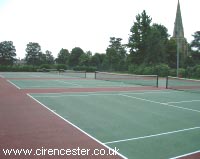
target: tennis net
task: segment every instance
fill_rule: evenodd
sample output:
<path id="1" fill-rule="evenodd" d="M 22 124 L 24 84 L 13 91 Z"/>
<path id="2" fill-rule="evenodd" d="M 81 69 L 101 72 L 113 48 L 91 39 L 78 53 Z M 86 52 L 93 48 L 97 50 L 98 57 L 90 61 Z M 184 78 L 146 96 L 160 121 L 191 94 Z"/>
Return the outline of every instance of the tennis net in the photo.
<path id="1" fill-rule="evenodd" d="M 86 71 L 79 71 L 69 70 L 65 70 L 63 71 L 59 71 L 59 74 L 65 76 L 72 77 L 85 78 L 86 78 Z"/>
<path id="2" fill-rule="evenodd" d="M 183 78 L 174 77 L 168 76 L 166 82 L 166 88 L 169 89 L 180 90 L 193 92 L 198 93 L 200 93 L 200 80 L 191 79 Z"/>
<path id="3" fill-rule="evenodd" d="M 82 78 L 86 78 L 86 71 L 78 71 L 70 70 L 58 69 L 60 70 L 54 69 L 39 69 L 36 71 L 41 72 L 48 74 L 59 76 L 74 77 Z"/>
<path id="4" fill-rule="evenodd" d="M 153 86 L 158 87 L 158 75 L 142 75 L 126 74 L 109 73 L 107 72 L 100 72 L 96 71 L 95 74 L 95 79 L 101 80 L 112 81 L 122 82 L 124 83 L 137 85 L 148 86 Z"/>

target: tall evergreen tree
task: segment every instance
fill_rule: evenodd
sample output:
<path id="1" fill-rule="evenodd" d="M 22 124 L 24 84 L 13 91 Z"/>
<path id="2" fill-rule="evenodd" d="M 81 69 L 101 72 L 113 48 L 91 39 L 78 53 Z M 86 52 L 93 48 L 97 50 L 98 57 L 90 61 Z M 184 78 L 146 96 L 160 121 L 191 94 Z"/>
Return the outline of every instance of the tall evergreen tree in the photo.
<path id="1" fill-rule="evenodd" d="M 150 28 L 151 24 L 152 18 L 146 14 L 146 13 L 145 9 L 142 13 L 137 15 L 136 18 L 136 22 L 133 23 L 135 24 L 131 27 L 130 31 L 131 33 L 129 39 L 128 45 L 127 45 L 130 50 L 130 54 L 133 54 L 129 57 L 133 58 L 128 60 L 136 64 L 140 64 L 144 62 L 144 59 L 147 53 L 147 40 L 146 40 L 150 31 L 151 27 Z"/>

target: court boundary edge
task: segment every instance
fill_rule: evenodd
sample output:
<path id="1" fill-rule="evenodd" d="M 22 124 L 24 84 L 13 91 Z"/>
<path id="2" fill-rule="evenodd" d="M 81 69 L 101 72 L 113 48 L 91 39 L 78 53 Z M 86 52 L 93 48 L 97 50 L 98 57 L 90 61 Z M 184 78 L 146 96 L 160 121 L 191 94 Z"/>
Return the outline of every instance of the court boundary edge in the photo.
<path id="1" fill-rule="evenodd" d="M 121 157 L 125 159 L 129 159 L 120 153 L 113 150 L 113 149 L 106 145 L 102 142 L 92 136 L 80 128 L 74 124 L 72 123 L 68 120 L 64 118 L 60 115 L 54 111 L 49 108 L 45 105 L 33 97 L 28 93 L 27 92 L 27 96 L 28 96 L 35 101 L 48 110 L 63 120 L 75 128 L 89 137 L 95 141 L 108 149 L 113 151 L 115 153 Z"/>

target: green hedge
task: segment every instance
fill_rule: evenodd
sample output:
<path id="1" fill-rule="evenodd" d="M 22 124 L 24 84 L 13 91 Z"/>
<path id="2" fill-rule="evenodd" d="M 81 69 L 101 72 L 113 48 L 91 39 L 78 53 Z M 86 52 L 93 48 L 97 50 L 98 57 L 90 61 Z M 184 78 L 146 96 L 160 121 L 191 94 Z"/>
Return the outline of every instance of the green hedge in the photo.
<path id="1" fill-rule="evenodd" d="M 0 71 L 3 72 L 33 72 L 37 71 L 38 67 L 33 66 L 29 65 L 13 65 L 11 66 L 7 65 L 9 66 L 1 65 L 0 67 Z"/>
<path id="2" fill-rule="evenodd" d="M 76 66 L 78 67 L 74 67 L 73 70 L 78 71 L 84 71 L 89 72 L 93 72 L 97 71 L 97 68 L 96 67 L 86 66 Z"/>
<path id="3" fill-rule="evenodd" d="M 153 74 L 158 75 L 162 77 L 168 76 L 170 72 L 170 69 L 168 65 L 164 64 L 158 64 L 160 65 L 150 66 L 146 66 L 142 65 L 138 66 L 139 65 L 133 65 L 129 66 L 129 73 L 138 74 L 145 75 L 149 75 Z"/>

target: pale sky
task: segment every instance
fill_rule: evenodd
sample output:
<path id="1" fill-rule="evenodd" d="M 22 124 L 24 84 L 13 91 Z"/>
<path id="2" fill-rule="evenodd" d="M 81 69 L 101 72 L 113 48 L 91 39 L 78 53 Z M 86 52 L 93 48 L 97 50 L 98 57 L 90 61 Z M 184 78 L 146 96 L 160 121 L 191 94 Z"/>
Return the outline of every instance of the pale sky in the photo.
<path id="1" fill-rule="evenodd" d="M 16 48 L 17 57 L 24 58 L 26 53 L 25 51 L 26 45 L 30 42 L 39 42 L 43 52 L 47 50 L 51 51 L 55 58 L 62 47 L 70 51 L 75 47 L 80 47 L 85 51 L 92 51 L 92 53 L 104 53 L 109 44 L 110 37 L 123 38 L 123 43 L 127 43 L 130 32 L 130 28 L 132 27 L 135 20 L 135 16 L 145 10 L 152 19 L 154 23 L 163 24 L 168 30 L 169 35 L 173 35 L 173 30 L 178 0 L 0 0 L 0 42 L 5 41 L 13 41 L 14 45 Z M 181 11 L 184 28 L 185 36 L 190 43 L 193 39 L 192 35 L 195 32 L 200 30 L 200 16 L 199 12 L 200 0 L 180 0 Z"/>

